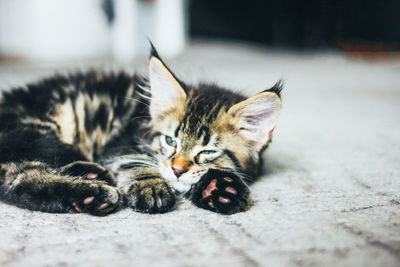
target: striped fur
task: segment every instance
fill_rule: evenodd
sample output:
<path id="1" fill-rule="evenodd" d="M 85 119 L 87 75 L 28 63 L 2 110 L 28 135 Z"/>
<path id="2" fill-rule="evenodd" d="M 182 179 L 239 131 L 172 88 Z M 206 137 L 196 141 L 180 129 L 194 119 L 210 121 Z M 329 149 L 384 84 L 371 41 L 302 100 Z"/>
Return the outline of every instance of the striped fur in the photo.
<path id="1" fill-rule="evenodd" d="M 247 100 L 243 96 L 210 84 L 191 86 L 184 84 L 171 72 L 153 48 L 150 60 L 150 75 L 148 79 L 137 75 L 91 71 L 64 76 L 60 75 L 4 93 L 0 105 L 0 199 L 24 208 L 49 212 L 86 212 L 96 215 L 105 215 L 126 205 L 138 211 L 154 213 L 170 211 L 175 204 L 177 194 L 182 193 L 200 207 L 227 214 L 246 210 L 251 202 L 247 185 L 256 177 L 261 153 L 270 140 L 275 121 L 279 113 L 281 83 Z M 272 103 L 270 109 L 256 106 L 251 107 L 262 115 L 243 117 L 244 111 L 264 99 Z M 264 113 L 274 119 L 260 120 Z M 268 132 L 258 129 L 263 125 L 268 125 Z"/>

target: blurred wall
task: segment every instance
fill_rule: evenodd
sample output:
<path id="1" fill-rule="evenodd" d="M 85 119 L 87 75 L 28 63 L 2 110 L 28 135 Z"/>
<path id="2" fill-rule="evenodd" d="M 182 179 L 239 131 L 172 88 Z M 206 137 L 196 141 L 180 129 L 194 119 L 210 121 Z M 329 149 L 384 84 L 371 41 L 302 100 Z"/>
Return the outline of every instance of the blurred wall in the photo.
<path id="1" fill-rule="evenodd" d="M 99 6 L 99 0 L 70 0 L 66 1 L 52 0 L 41 0 L 37 1 L 27 0 L 0 0 L 0 50 L 1 54 L 6 56 L 37 61 L 50 61 L 67 59 L 72 60 L 97 57 L 107 54 L 111 44 L 106 20 L 102 10 Z"/>
<path id="2" fill-rule="evenodd" d="M 316 49 L 325 48 L 338 48 L 350 44 L 363 45 L 383 49 L 400 49 L 400 0 L 310 0 L 306 1 L 298 0 L 254 0 L 250 1 L 230 0 L 221 0 L 217 1 L 209 0 L 194 1 L 190 4 L 190 22 L 191 36 L 199 37 L 225 38 L 257 42 L 270 46 L 281 47 Z"/>
<path id="3" fill-rule="evenodd" d="M 148 38 L 152 40 L 164 57 L 174 56 L 181 52 L 186 42 L 186 0 L 45 0 L 0 0 L 0 59 L 13 60 L 21 60 L 39 62 L 57 62 L 83 60 L 103 58 L 112 58 L 123 63 L 130 63 L 137 57 L 147 57 L 149 49 Z"/>

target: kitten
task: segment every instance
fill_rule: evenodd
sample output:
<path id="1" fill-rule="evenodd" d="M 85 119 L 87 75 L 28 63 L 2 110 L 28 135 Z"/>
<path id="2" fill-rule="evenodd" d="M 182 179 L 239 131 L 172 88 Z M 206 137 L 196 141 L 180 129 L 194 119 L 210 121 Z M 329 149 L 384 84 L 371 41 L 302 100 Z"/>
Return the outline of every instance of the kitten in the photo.
<path id="1" fill-rule="evenodd" d="M 280 91 L 282 86 L 280 82 L 273 87 L 247 99 L 240 95 L 211 84 L 188 85 L 179 80 L 166 66 L 153 46 L 149 62 L 149 78 L 137 75 L 131 76 L 125 73 L 105 73 L 93 71 L 65 76 L 57 76 L 4 93 L 0 105 L 0 199 L 24 208 L 49 212 L 85 212 L 95 215 L 107 215 L 125 204 L 139 212 L 158 213 L 170 211 L 175 204 L 177 195 L 183 195 L 199 207 L 220 213 L 229 214 L 247 210 L 250 204 L 250 193 L 247 185 L 257 174 L 261 154 L 269 142 L 281 109 Z"/>

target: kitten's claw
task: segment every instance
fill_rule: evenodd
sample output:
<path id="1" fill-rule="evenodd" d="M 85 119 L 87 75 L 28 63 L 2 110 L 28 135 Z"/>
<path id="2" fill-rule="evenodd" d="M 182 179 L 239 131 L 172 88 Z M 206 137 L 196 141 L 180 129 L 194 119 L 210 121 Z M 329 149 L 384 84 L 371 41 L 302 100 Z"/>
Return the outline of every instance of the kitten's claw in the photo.
<path id="1" fill-rule="evenodd" d="M 211 169 L 210 169 L 191 190 L 191 198 L 194 204 L 202 208 L 225 214 L 231 214 L 247 210 L 250 205 L 249 189 L 239 177 L 232 173 Z"/>

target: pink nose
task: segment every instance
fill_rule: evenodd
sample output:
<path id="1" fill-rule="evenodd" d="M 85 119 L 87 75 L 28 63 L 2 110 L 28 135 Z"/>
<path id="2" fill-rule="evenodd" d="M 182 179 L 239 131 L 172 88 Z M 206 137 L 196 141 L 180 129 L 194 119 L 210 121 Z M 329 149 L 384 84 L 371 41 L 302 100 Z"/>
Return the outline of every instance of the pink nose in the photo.
<path id="1" fill-rule="evenodd" d="M 184 173 L 188 171 L 188 169 L 182 168 L 178 165 L 173 165 L 175 166 L 171 166 L 172 169 L 177 178 L 178 178 Z"/>

